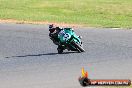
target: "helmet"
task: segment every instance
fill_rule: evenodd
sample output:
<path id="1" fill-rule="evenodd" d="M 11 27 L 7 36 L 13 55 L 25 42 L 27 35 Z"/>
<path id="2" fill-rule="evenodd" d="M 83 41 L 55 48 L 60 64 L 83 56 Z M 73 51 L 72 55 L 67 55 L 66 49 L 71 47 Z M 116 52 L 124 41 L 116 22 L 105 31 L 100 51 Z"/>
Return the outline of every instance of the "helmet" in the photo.
<path id="1" fill-rule="evenodd" d="M 51 24 L 49 25 L 49 29 L 53 28 L 54 26 L 55 25 Z"/>
<path id="2" fill-rule="evenodd" d="M 50 26 L 49 24 L 49 29 L 50 33 L 52 33 L 56 30 L 53 24 L 51 24 Z"/>

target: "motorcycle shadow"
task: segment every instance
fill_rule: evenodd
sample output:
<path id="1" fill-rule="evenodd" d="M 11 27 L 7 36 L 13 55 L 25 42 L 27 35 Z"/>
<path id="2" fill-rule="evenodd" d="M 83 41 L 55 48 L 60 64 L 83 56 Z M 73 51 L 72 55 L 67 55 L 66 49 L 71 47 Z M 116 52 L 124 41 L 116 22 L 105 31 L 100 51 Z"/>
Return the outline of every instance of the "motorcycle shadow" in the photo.
<path id="1" fill-rule="evenodd" d="M 76 51 L 70 51 L 68 52 L 64 52 L 61 54 L 69 54 L 76 53 L 80 53 Z M 62 55 L 60 54 L 56 53 L 59 55 Z"/>
<path id="2" fill-rule="evenodd" d="M 7 58 L 20 57 L 35 57 L 48 55 L 59 55 L 68 54 L 77 53 L 79 52 L 74 52 L 70 51 L 72 52 L 64 52 L 61 54 L 56 53 L 52 53 L 40 54 L 35 54 L 23 55 L 14 56 L 8 57 L 4 57 Z"/>

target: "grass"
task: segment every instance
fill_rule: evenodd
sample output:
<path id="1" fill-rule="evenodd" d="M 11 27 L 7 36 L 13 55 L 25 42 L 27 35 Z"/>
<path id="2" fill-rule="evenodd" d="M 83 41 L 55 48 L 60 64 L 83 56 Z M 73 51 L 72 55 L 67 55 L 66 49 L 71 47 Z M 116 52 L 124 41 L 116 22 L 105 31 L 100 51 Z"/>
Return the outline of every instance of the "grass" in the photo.
<path id="1" fill-rule="evenodd" d="M 54 22 L 61 23 L 76 24 L 88 26 L 93 27 L 113 27 L 128 28 L 132 28 L 132 0 L 0 0 L 0 19 L 4 19 L 2 20 L 8 19 L 12 19 L 20 21 L 33 21 Z"/>

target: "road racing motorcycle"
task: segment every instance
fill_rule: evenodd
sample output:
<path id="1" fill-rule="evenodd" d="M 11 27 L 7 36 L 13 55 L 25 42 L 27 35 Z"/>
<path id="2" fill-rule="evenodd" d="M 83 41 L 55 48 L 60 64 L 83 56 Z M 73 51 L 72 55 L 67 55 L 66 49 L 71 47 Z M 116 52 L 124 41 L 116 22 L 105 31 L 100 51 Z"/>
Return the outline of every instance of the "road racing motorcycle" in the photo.
<path id="1" fill-rule="evenodd" d="M 83 46 L 80 36 L 77 36 L 72 28 L 62 28 L 64 29 L 60 31 L 58 35 L 58 39 L 60 40 L 60 44 L 61 44 L 57 49 L 59 54 L 63 53 L 63 50 L 67 49 L 69 51 L 78 51 L 80 53 L 85 51 L 83 48 Z"/>

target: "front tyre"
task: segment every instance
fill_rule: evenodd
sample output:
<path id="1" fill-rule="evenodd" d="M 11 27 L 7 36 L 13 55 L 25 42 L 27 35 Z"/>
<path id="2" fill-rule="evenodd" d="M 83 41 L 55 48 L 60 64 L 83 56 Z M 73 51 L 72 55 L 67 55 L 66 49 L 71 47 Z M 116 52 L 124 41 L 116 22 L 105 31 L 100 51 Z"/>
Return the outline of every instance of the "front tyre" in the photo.
<path id="1" fill-rule="evenodd" d="M 85 51 L 81 45 L 75 42 L 73 42 L 74 46 L 76 47 L 78 52 L 81 53 L 81 52 L 85 52 Z"/>

